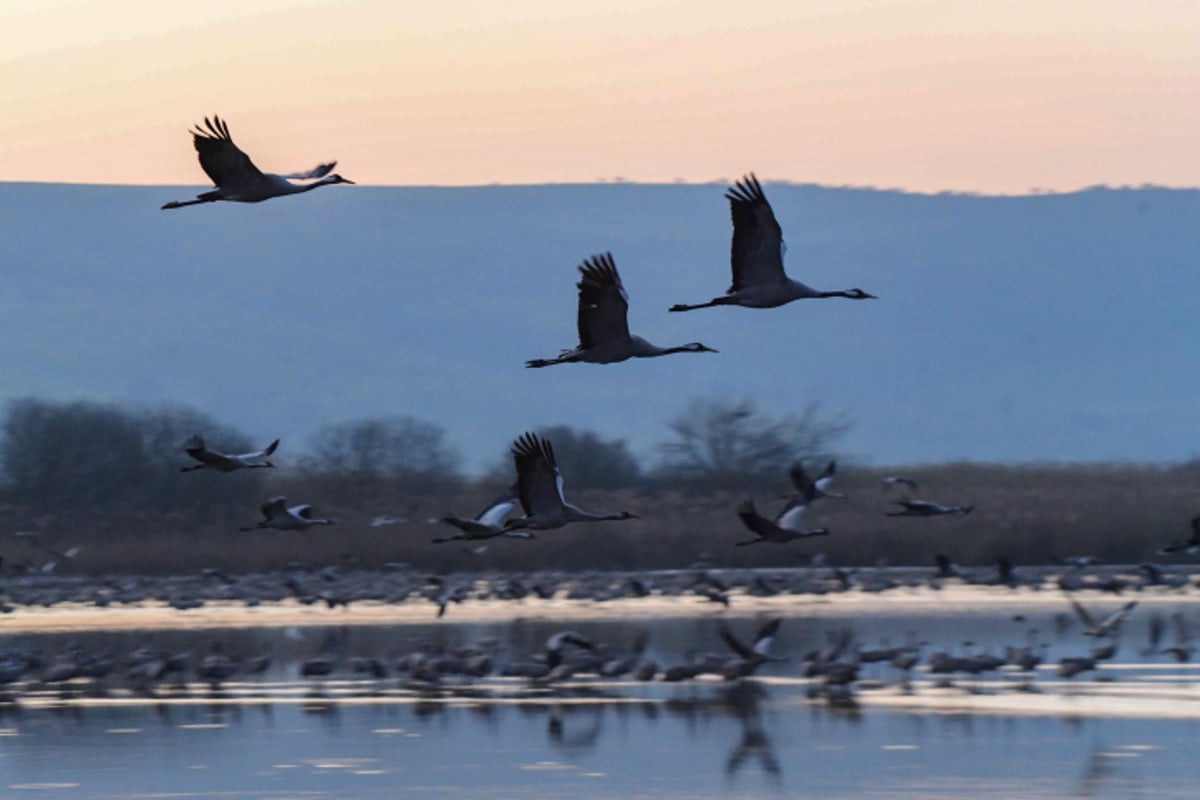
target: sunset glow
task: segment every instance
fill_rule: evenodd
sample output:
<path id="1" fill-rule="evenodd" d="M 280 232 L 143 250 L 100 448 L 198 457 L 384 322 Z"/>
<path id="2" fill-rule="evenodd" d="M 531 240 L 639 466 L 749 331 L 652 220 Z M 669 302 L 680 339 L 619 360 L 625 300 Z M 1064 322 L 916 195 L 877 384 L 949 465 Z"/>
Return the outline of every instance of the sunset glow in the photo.
<path id="1" fill-rule="evenodd" d="M 0 181 L 205 184 L 185 132 L 206 113 L 227 117 L 236 140 L 264 170 L 294 171 L 336 157 L 345 175 L 367 184 L 446 184 L 708 180 L 733 177 L 751 169 L 776 180 L 1020 194 L 1034 189 L 1069 190 L 1096 183 L 1200 185 L 1194 137 L 1200 123 L 1200 5 L 1119 0 L 974 4 L 928 0 L 708 3 L 626 0 L 573 4 L 533 0 L 423 4 L 417 7 L 377 0 L 304 2 L 211 0 L 204 3 L 21 1 L 0 6 L 0 91 L 7 101 L 0 123 Z"/>

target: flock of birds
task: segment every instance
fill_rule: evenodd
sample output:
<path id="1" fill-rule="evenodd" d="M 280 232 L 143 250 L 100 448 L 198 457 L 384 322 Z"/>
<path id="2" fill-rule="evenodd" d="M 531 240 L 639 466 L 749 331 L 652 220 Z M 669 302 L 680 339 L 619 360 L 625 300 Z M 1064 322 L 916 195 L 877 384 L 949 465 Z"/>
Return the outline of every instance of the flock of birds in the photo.
<path id="1" fill-rule="evenodd" d="M 786 275 L 783 260 L 787 249 L 780 226 L 757 178 L 751 173 L 726 192 L 733 224 L 731 252 L 732 283 L 723 295 L 699 304 L 676 304 L 668 310 L 674 313 L 727 304 L 751 308 L 774 308 L 800 299 L 845 298 L 857 301 L 876 297 L 858 288 L 821 292 Z M 562 476 L 550 440 L 526 432 L 513 443 L 512 452 L 517 474 L 516 482 L 471 520 L 448 514 L 441 520 L 459 530 L 455 535 L 437 538 L 434 542 L 534 537 L 533 531 L 554 529 L 575 522 L 633 519 L 628 511 L 595 514 L 565 501 Z M 578 345 L 551 358 L 530 359 L 525 366 L 536 369 L 566 363 L 612 364 L 629 359 L 717 351 L 699 341 L 672 347 L 660 347 L 630 333 L 627 320 L 629 300 L 611 252 L 586 259 L 579 267 L 577 317 Z M 216 187 L 192 200 L 168 202 L 164 210 L 217 201 L 256 202 L 350 181 L 331 171 L 337 162 L 324 163 L 306 172 L 280 175 L 262 172 L 234 142 L 224 120 L 213 116 L 191 132 L 201 167 Z M 797 494 L 774 518 L 763 517 L 749 497 L 737 508 L 737 516 L 756 537 L 737 544 L 780 543 L 829 534 L 827 528 L 805 530 L 799 526 L 811 501 L 830 496 L 824 488 L 832 478 L 832 465 L 813 482 L 793 471 Z M 314 515 L 310 504 L 288 505 L 286 498 L 273 496 L 262 507 L 262 518 L 252 529 L 300 530 L 316 525 L 330 525 L 335 521 Z M 267 467 L 278 440 L 260 452 L 229 456 L 208 450 L 198 437 L 188 444 L 186 452 L 199 462 L 190 468 L 229 472 L 245 468 Z M 894 517 L 926 517 L 969 514 L 974 508 L 905 497 L 894 501 L 900 508 L 887 513 Z M 1191 539 L 1163 548 L 1163 554 L 1200 552 L 1200 527 L 1195 527 Z M 914 481 L 894 475 L 888 483 L 916 489 Z M 519 504 L 523 513 L 520 517 L 505 518 Z"/>
<path id="2" fill-rule="evenodd" d="M 326 689 L 318 682 L 333 676 L 371 681 L 372 692 L 386 688 L 380 681 L 399 679 L 398 690 L 455 697 L 463 691 L 495 697 L 508 693 L 581 691 L 607 680 L 676 683 L 716 679 L 730 684 L 753 675 L 766 666 L 796 661 L 809 694 L 837 704 L 854 704 L 856 691 L 894 687 L 911 693 L 918 678 L 927 686 L 978 692 L 979 687 L 953 682 L 993 673 L 1022 679 L 1005 687 L 1034 692 L 1038 671 L 1049 670 L 1066 680 L 1094 670 L 1118 653 L 1127 624 L 1139 601 L 1129 601 L 1103 614 L 1068 596 L 1071 612 L 1058 612 L 1039 629 L 1021 613 L 1011 619 L 1024 626 L 1025 641 L 1005 644 L 998 653 L 968 641 L 953 649 L 937 649 L 913 630 L 896 631 L 902 643 L 893 645 L 885 633 L 877 646 L 868 645 L 850 626 L 826 629 L 823 644 L 794 657 L 776 654 L 784 620 L 776 615 L 762 618 L 750 640 L 736 633 L 728 620 L 717 621 L 715 631 L 725 651 L 708 650 L 703 639 L 679 653 L 678 644 L 657 651 L 666 663 L 653 656 L 644 627 L 626 644 L 601 643 L 576 631 L 558 630 L 533 652 L 522 652 L 493 638 L 450 646 L 444 637 L 379 654 L 355 654 L 348 645 L 346 628 L 328 628 L 318 649 L 298 661 L 299 678 L 316 680 L 315 695 Z M 248 654 L 209 631 L 205 653 L 154 645 L 149 635 L 139 634 L 136 646 L 126 651 L 110 645 L 89 650 L 75 640 L 50 655 L 34 647 L 0 649 L 0 697 L 13 701 L 19 696 L 109 696 L 112 691 L 152 697 L 186 696 L 205 684 L 213 694 L 224 691 L 226 681 L 240 681 L 235 693 L 248 691 L 244 681 L 271 671 L 274 655 L 269 649 Z M 700 585 L 730 593 L 735 579 L 746 595 L 766 596 L 784 593 L 845 591 L 817 576 L 742 574 L 721 577 L 703 570 L 623 578 L 618 589 L 612 576 L 512 576 L 474 583 L 469 593 L 489 599 L 523 600 L 526 596 L 587 598 L 601 603 L 605 597 L 694 594 L 709 599 Z M 1168 615 L 1156 611 L 1148 620 L 1142 659 L 1167 658 L 1182 665 L 1196 653 L 1191 623 L 1181 611 Z M 234 581 L 275 581 L 277 589 L 304 602 L 330 601 L 332 594 L 316 595 L 292 572 L 283 582 L 266 576 L 232 579 L 206 571 L 202 580 L 228 588 Z M 1054 664 L 1045 664 L 1053 634 L 1063 643 L 1077 633 L 1095 642 L 1085 654 L 1063 656 Z M 466 599 L 444 581 L 430 578 L 425 586 L 406 589 L 439 606 Z M 932 574 L 913 574 L 905 585 L 941 586 L 946 580 L 944 563 Z M 1010 568 L 1007 585 L 1040 587 L 1046 576 L 1018 577 Z M 343 576 L 309 575 L 308 580 L 339 581 Z M 125 586 L 123 601 L 133 602 L 134 586 Z M 345 576 L 354 580 L 378 581 L 378 577 Z M 481 685 L 486 678 L 510 680 Z M 1173 643 L 1167 643 L 1168 624 L 1173 631 Z"/>
<path id="3" fill-rule="evenodd" d="M 721 305 L 771 309 L 799 299 L 828 298 L 875 299 L 859 288 L 821 292 L 786 275 L 783 263 L 786 247 L 781 228 L 757 178 L 751 173 L 726 192 L 733 223 L 731 254 L 732 282 L 726 293 L 702 304 L 675 304 L 668 311 L 679 312 Z M 572 523 L 636 518 L 630 512 L 594 513 L 567 502 L 563 494 L 563 479 L 550 440 L 525 432 L 512 445 L 517 481 L 472 520 L 448 515 L 442 520 L 459 532 L 433 541 L 482 540 L 496 537 L 533 538 L 533 531 L 554 529 Z M 578 345 L 554 357 L 528 360 L 526 367 L 540 368 L 567 363 L 613 364 L 629 359 L 718 351 L 699 342 L 663 348 L 629 332 L 628 297 L 611 252 L 587 258 L 579 268 L 577 319 Z M 207 118 L 191 132 L 201 167 L 216 187 L 192 200 L 168 202 L 164 210 L 217 201 L 256 202 L 350 181 L 331 171 L 337 162 L 324 163 L 306 172 L 279 175 L 262 172 L 233 141 L 227 123 L 219 117 Z M 783 542 L 818 534 L 796 528 L 810 500 L 823 494 L 818 487 L 813 494 L 797 480 L 798 496 L 772 520 L 761 516 L 749 498 L 738 510 L 738 516 L 756 536 L 754 542 Z M 273 466 L 267 459 L 278 445 L 278 439 L 260 452 L 227 455 L 209 450 L 198 435 L 185 448 L 198 463 L 185 470 L 211 469 L 221 472 Z M 261 506 L 262 518 L 250 530 L 269 528 L 293 531 L 333 523 L 331 519 L 315 516 L 311 504 L 289 505 L 285 497 L 273 497 Z M 903 500 L 900 515 L 922 516 L 969 511 L 926 502 Z M 519 504 L 523 513 L 520 517 L 505 518 Z M 821 475 L 818 484 L 832 476 Z"/>
<path id="4" fill-rule="evenodd" d="M 617 598 L 691 594 L 726 607 L 735 588 L 750 596 L 888 590 L 911 584 L 939 588 L 947 581 L 1041 588 L 1046 575 L 1018 572 L 1002 558 L 994 575 L 971 575 L 939 554 L 933 574 L 918 574 L 914 584 L 885 571 L 809 570 L 785 576 L 750 574 L 735 585 L 704 568 L 651 577 L 515 575 L 484 582 L 474 577 L 459 583 L 438 576 L 417 581 L 330 567 L 317 571 L 296 564 L 278 573 L 232 577 L 213 570 L 151 590 L 149 579 L 109 579 L 101 584 L 67 580 L 53 586 L 8 586 L 1 611 L 12 611 L 12 602 L 44 605 L 73 600 L 103 605 L 157 598 L 185 611 L 213 600 L 243 599 L 248 605 L 287 598 L 334 607 L 364 600 L 403 602 L 412 594 L 436 605 L 441 618 L 450 604 L 472 599 L 519 601 L 532 594 L 547 599 L 557 595 L 600 602 Z M 759 627 L 752 641 L 742 640 L 723 621 L 718 628 L 727 653 L 693 653 L 683 662 L 663 667 L 646 655 L 645 636 L 621 654 L 568 630 L 554 634 L 540 651 L 503 663 L 494 647 L 478 646 L 448 652 L 423 649 L 387 665 L 373 659 L 341 657 L 325 651 L 300 665 L 302 676 L 322 679 L 341 668 L 379 678 L 398 673 L 423 686 L 440 686 L 450 678 L 517 677 L 540 686 L 559 685 L 579 675 L 679 682 L 710 675 L 734 682 L 780 659 L 771 654 L 782 620 L 771 617 Z M 549 439 L 527 431 L 511 444 L 516 480 L 472 519 L 448 515 L 437 520 L 456 531 L 434 543 L 510 538 L 533 539 L 540 532 L 575 523 L 634 519 L 629 511 L 592 512 L 565 500 L 563 475 Z M 861 288 L 821 292 L 785 274 L 783 232 L 757 178 L 751 173 L 726 192 L 732 215 L 731 284 L 725 293 L 704 303 L 672 305 L 670 313 L 723 305 L 771 309 L 803 298 L 875 299 Z M 147 692 L 168 677 L 190 675 L 215 689 L 234 676 L 260 674 L 269 668 L 269 654 L 236 659 L 218 642 L 203 656 L 171 654 L 147 646 L 120 659 L 115 653 L 87 654 L 76 645 L 49 659 L 35 652 L 0 651 L 0 687 L 61 684 L 82 679 L 102 680 L 120 668 L 134 685 Z M 587 258 L 579 267 L 577 318 L 578 344 L 554 357 L 528 360 L 529 369 L 572 363 L 608 364 L 673 354 L 718 352 L 699 341 L 663 348 L 629 332 L 629 300 L 611 252 Z M 1029 674 L 1040 665 L 1045 646 L 1034 639 L 1003 654 L 938 652 L 924 658 L 927 643 L 912 641 L 897 647 L 866 648 L 851 633 L 841 633 L 803 658 L 805 676 L 815 679 L 831 699 L 844 698 L 866 664 L 886 661 L 906 680 L 922 661 L 931 675 L 963 673 L 976 675 L 1009 665 Z M 261 172 L 234 143 L 226 122 L 215 116 L 191 132 L 201 166 L 216 187 L 190 200 L 168 202 L 164 210 L 218 201 L 255 202 L 351 181 L 333 172 L 334 161 L 305 172 L 279 175 Z M 779 544 L 829 535 L 829 529 L 802 526 L 815 501 L 844 497 L 831 489 L 837 466 L 833 461 L 813 479 L 799 464 L 789 473 L 795 490 L 775 516 L 763 516 L 749 497 L 738 506 L 736 514 L 752 537 L 735 545 Z M 1087 635 L 1099 642 L 1088 655 L 1062 659 L 1058 673 L 1065 678 L 1092 669 L 1115 653 L 1121 629 L 1136 601 L 1106 616 L 1091 613 L 1071 596 L 1070 602 Z M 210 449 L 199 434 L 184 445 L 193 462 L 180 470 L 228 473 L 272 467 L 279 439 L 254 453 L 228 454 Z M 1069 592 L 1090 588 L 1112 591 L 1148 586 L 1187 589 L 1187 579 L 1146 564 L 1136 583 L 1110 574 L 1091 580 L 1076 563 L 1057 577 L 1059 588 Z M 241 530 L 298 530 L 336 524 L 306 504 L 293 505 L 279 495 L 262 504 L 260 521 Z M 929 517 L 970 514 L 974 507 L 919 500 L 903 495 L 888 517 Z M 1188 661 L 1194 650 L 1187 624 L 1177 621 L 1175 646 L 1161 647 L 1163 624 L 1151 625 L 1154 651 Z M 1163 548 L 1162 553 L 1200 552 L 1200 517 L 1195 518 L 1191 539 Z M 884 485 L 917 492 L 914 480 L 891 475 Z"/>
<path id="5" fill-rule="evenodd" d="M 847 298 L 857 301 L 876 297 L 858 288 L 834 291 L 820 291 L 786 275 L 783 261 L 787 248 L 780 225 L 758 179 L 751 172 L 726 192 L 732 217 L 731 284 L 724 294 L 702 303 L 673 305 L 670 313 L 723 305 L 770 309 L 801 299 Z M 563 492 L 564 480 L 549 439 L 525 432 L 511 446 L 517 481 L 471 520 L 448 514 L 440 520 L 458 530 L 453 536 L 434 538 L 435 543 L 484 540 L 499 537 L 531 539 L 536 531 L 559 528 L 570 523 L 634 519 L 628 510 L 596 514 L 566 501 Z M 718 352 L 700 341 L 663 348 L 629 332 L 628 319 L 629 300 L 611 252 L 587 258 L 579 267 L 577 314 L 578 345 L 554 357 L 528 360 L 525 366 L 537 369 L 565 363 L 611 364 L 641 358 L 683 353 Z M 323 186 L 354 183 L 331 171 L 337 162 L 324 163 L 308 171 L 281 175 L 262 172 L 232 140 L 227 122 L 215 116 L 191 131 L 200 164 L 215 187 L 192 200 L 167 202 L 164 210 L 217 201 L 254 202 L 310 191 Z M 805 529 L 800 525 L 813 499 L 839 496 L 828 492 L 835 464 L 811 481 L 800 466 L 791 472 L 797 493 L 773 518 L 763 516 L 749 497 L 737 507 L 737 516 L 755 537 L 736 544 L 781 543 L 828 534 L 827 528 Z M 278 445 L 278 439 L 260 452 L 232 455 L 210 451 L 198 436 L 187 444 L 187 453 L 199 463 L 186 469 L 211 469 L 222 472 L 273 466 L 267 459 Z M 299 530 L 335 522 L 315 515 L 309 504 L 289 505 L 285 497 L 273 497 L 261 506 L 262 518 L 251 529 Z M 974 506 L 946 504 L 904 497 L 893 502 L 900 507 L 887 513 L 893 517 L 927 517 L 969 514 Z M 1163 548 L 1163 553 L 1200 552 L 1199 526 L 1188 541 Z M 916 489 L 916 483 L 902 476 L 891 476 L 887 483 Z M 507 516 L 519 504 L 521 516 Z"/>

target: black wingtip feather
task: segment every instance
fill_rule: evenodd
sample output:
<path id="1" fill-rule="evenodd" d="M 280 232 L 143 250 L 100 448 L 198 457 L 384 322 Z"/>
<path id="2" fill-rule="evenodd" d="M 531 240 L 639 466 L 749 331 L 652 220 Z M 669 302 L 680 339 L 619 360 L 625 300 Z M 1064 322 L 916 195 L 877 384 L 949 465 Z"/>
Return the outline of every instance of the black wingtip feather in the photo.
<path id="1" fill-rule="evenodd" d="M 590 283 L 599 286 L 620 285 L 620 277 L 615 266 L 615 262 L 610 252 L 591 256 L 584 260 L 578 268 L 581 274 L 581 283 Z"/>
<path id="2" fill-rule="evenodd" d="M 557 468 L 552 445 L 549 440 L 534 433 L 527 431 L 520 436 L 513 444 L 511 452 L 516 461 L 535 459 L 541 459 L 545 461 L 553 468 Z"/>
<path id="3" fill-rule="evenodd" d="M 782 622 L 782 618 L 777 617 L 771 619 L 762 626 L 758 632 L 755 640 L 760 640 L 767 637 L 776 635 Z"/>
<path id="4" fill-rule="evenodd" d="M 735 183 L 735 186 L 726 191 L 725 196 L 732 203 L 751 203 L 766 202 L 765 195 L 759 182 L 754 173 L 751 172 Z"/>

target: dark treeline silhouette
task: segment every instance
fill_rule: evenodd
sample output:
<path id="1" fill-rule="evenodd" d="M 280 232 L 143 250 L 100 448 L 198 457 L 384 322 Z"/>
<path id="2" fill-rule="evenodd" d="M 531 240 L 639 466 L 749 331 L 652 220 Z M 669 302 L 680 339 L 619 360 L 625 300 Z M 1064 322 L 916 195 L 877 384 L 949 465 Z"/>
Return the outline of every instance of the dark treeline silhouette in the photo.
<path id="1" fill-rule="evenodd" d="M 313 483 L 312 489 L 328 502 L 350 505 L 364 503 L 383 493 L 402 492 L 412 496 L 452 494 L 459 489 L 464 479 L 460 470 L 462 456 L 448 443 L 445 429 L 431 423 L 405 416 L 375 418 L 324 425 L 310 440 L 308 454 L 301 457 L 299 465 Z"/>
<path id="2" fill-rule="evenodd" d="M 607 440 L 595 433 L 565 425 L 553 425 L 538 428 L 537 433 L 551 440 L 559 467 L 565 474 L 571 491 L 583 489 L 605 489 L 609 490 L 637 488 L 645 483 L 647 476 L 636 456 L 630 452 L 624 440 Z M 507 444 L 489 473 L 487 480 L 499 486 L 505 481 L 511 482 L 516 478 L 510 448 Z"/>
<path id="3" fill-rule="evenodd" d="M 279 467 L 226 474 L 182 473 L 184 441 L 199 432 L 216 451 L 241 452 L 261 448 L 275 434 L 261 430 L 253 438 L 187 408 L 143 409 L 84 402 L 62 403 L 27 398 L 10 405 L 0 424 L 0 547 L 7 573 L 32 558 L 12 533 L 32 530 L 60 551 L 81 545 L 80 555 L 59 570 L 94 573 L 191 572 L 210 566 L 226 570 L 275 569 L 295 560 L 321 564 L 351 562 L 374 568 L 393 561 L 432 571 L 479 570 L 680 568 L 702 557 L 722 566 L 800 566 L 819 551 L 833 564 L 929 564 L 938 552 L 964 565 L 991 564 L 1002 554 L 1018 564 L 1051 563 L 1057 557 L 1091 554 L 1106 562 L 1130 563 L 1153 558 L 1158 547 L 1187 535 L 1199 466 L 953 464 L 886 469 L 841 464 L 836 485 L 848 500 L 819 500 L 809 512 L 812 524 L 832 530 L 828 539 L 786 545 L 736 549 L 734 542 L 746 535 L 734 512 L 742 496 L 755 495 L 764 514 L 774 513 L 791 490 L 787 469 L 799 460 L 814 474 L 826 463 L 847 423 L 810 405 L 794 417 L 772 418 L 745 401 L 692 401 L 667 428 L 657 464 L 643 465 L 624 443 L 561 424 L 539 430 L 553 440 L 569 498 L 583 507 L 630 509 L 642 519 L 619 525 L 579 525 L 538 535 L 538 539 L 431 545 L 445 530 L 429 521 L 448 512 L 473 515 L 514 479 L 507 453 L 485 476 L 468 478 L 442 427 L 406 416 L 326 425 L 306 443 L 285 441 L 272 459 Z M 236 528 L 254 523 L 261 502 L 278 493 L 336 519 L 336 526 L 304 532 L 238 533 Z M 885 486 L 882 478 L 896 470 L 918 481 L 923 499 L 975 505 L 970 517 L 894 520 L 883 515 L 905 489 Z"/>
<path id="4" fill-rule="evenodd" d="M 189 462 L 182 450 L 183 442 L 194 433 L 203 432 L 211 447 L 232 452 L 253 449 L 247 436 L 188 408 L 135 409 L 89 402 L 55 403 L 30 398 L 11 403 L 0 427 L 0 470 L 7 502 L 35 513 L 66 513 L 100 521 L 109 513 L 122 512 L 140 515 L 188 512 L 194 518 L 206 520 L 252 501 L 262 492 L 259 475 L 247 475 L 245 480 L 227 481 L 212 475 L 196 476 L 180 474 L 179 466 Z"/>
<path id="5" fill-rule="evenodd" d="M 758 411 L 751 400 L 733 401 L 695 399 L 669 425 L 670 437 L 658 447 L 664 458 L 656 471 L 657 479 L 667 485 L 679 485 L 695 489 L 752 491 L 777 481 L 779 475 L 794 463 L 828 457 L 836 440 L 849 429 L 849 422 L 843 417 L 824 418 L 817 403 L 809 403 L 800 413 L 776 419 Z"/>

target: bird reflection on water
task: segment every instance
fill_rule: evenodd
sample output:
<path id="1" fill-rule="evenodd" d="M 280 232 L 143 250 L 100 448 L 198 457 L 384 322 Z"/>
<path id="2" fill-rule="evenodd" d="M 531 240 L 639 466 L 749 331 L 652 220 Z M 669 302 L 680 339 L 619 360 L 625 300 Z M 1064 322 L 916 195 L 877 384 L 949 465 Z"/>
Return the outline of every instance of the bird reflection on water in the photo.
<path id="1" fill-rule="evenodd" d="M 1089 653 L 1097 639 L 1075 614 L 1055 635 L 1054 614 L 1072 605 L 1056 593 L 1039 606 L 985 615 L 942 609 L 906 616 L 740 615 L 715 610 L 689 618 L 625 622 L 574 620 L 569 627 L 536 618 L 467 624 L 301 626 L 296 628 L 7 635 L 0 644 L 5 657 L 36 668 L 10 683 L 9 703 L 0 703 L 0 729 L 10 731 L 5 766 L 18 765 L 28 781 L 76 778 L 102 793 L 78 756 L 80 746 L 107 754 L 119 730 L 152 748 L 183 737 L 200 749 L 192 761 L 238 781 L 231 793 L 260 790 L 260 772 L 296 792 L 313 776 L 271 767 L 278 761 L 373 759 L 363 772 L 390 775 L 389 789 L 402 779 L 486 797 L 480 787 L 500 770 L 529 769 L 490 794 L 503 797 L 557 785 L 561 794 L 588 794 L 587 781 L 603 781 L 605 795 L 629 794 L 651 776 L 660 781 L 667 761 L 678 795 L 791 792 L 799 779 L 824 797 L 859 796 L 885 776 L 921 796 L 963 796 L 961 783 L 932 787 L 917 778 L 947 771 L 980 788 L 1009 779 L 986 752 L 1018 758 L 1039 783 L 1021 784 L 1020 797 L 1119 797 L 1136 777 L 1152 788 L 1168 781 L 1191 743 L 1189 720 L 1114 718 L 1104 704 L 1167 693 L 1172 714 L 1187 707 L 1193 664 L 1178 663 L 1166 644 L 1189 637 L 1193 608 L 1163 604 L 1131 613 L 1121 626 L 1126 642 L 1152 642 L 1144 655 L 1132 644 L 1074 680 L 1069 694 L 1055 676 L 1062 659 Z M 87 676 L 46 684 L 36 677 L 56 665 L 78 664 L 106 655 L 115 663 L 98 693 Z M 1083 785 L 1057 765 L 1087 760 L 1086 746 L 1099 735 L 1111 742 Z M 638 678 L 639 664 L 700 667 L 700 673 L 675 683 Z M 151 664 L 156 672 L 172 661 L 179 670 L 135 691 L 130 664 Z M 929 670 L 934 661 L 957 667 L 939 688 Z M 537 667 L 537 675 L 500 676 L 505 663 Z M 361 797 L 385 796 L 335 781 L 339 791 Z M 154 758 L 184 770 L 183 756 L 155 752 Z M 1128 601 L 1086 600 L 1101 613 Z M 1073 722 L 1061 722 L 1053 704 L 1068 702 Z M 280 742 L 290 755 L 268 755 L 267 740 Z M 46 773 L 47 748 L 58 755 L 54 776 Z M 125 783 L 148 779 L 125 763 Z M 1018 680 L 1033 682 L 1042 693 L 1020 692 Z M 1156 749 L 1127 749 L 1135 741 Z"/>

